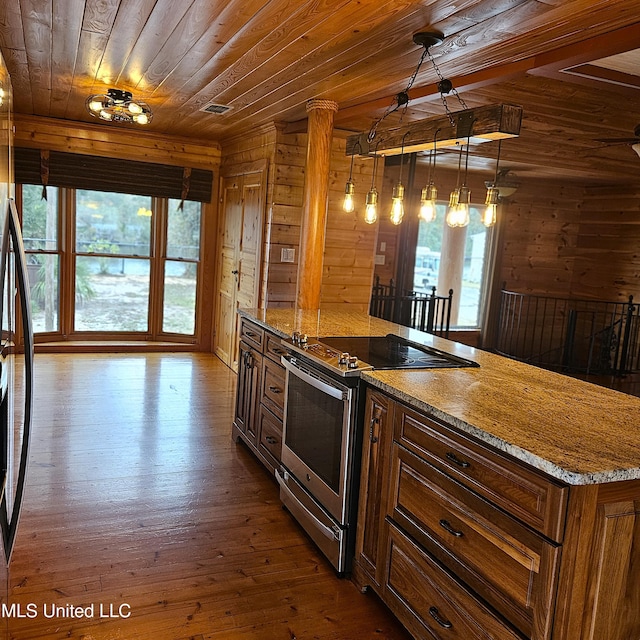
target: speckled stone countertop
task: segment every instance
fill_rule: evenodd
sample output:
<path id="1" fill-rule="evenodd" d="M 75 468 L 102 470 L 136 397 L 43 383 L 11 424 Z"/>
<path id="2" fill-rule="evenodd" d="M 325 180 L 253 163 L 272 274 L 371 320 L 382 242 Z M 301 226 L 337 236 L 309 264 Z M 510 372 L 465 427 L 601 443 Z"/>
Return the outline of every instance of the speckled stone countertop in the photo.
<path id="1" fill-rule="evenodd" d="M 289 309 L 245 310 L 241 314 L 285 338 L 295 330 L 311 336 L 360 335 L 382 335 L 393 333 L 477 361 L 479 368 L 415 370 L 380 370 L 363 373 L 363 380 L 418 410 L 426 412 L 564 482 L 575 485 L 596 484 L 640 478 L 640 398 L 624 394 L 387 322 L 356 311 L 302 311 Z"/>

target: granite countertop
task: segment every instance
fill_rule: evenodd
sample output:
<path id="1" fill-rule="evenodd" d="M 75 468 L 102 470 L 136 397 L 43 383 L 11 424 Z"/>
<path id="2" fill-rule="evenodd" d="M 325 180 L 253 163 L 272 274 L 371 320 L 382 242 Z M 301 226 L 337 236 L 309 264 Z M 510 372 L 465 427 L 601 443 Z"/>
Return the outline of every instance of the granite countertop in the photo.
<path id="1" fill-rule="evenodd" d="M 624 394 L 378 319 L 357 311 L 303 311 L 290 309 L 244 310 L 239 313 L 283 337 L 297 331 L 313 336 L 346 335 L 382 335 L 393 333 L 477 361 L 479 368 L 415 370 L 377 370 L 364 373 L 363 380 L 418 410 L 426 412 L 564 482 L 575 485 L 596 484 L 640 478 L 640 398 Z"/>

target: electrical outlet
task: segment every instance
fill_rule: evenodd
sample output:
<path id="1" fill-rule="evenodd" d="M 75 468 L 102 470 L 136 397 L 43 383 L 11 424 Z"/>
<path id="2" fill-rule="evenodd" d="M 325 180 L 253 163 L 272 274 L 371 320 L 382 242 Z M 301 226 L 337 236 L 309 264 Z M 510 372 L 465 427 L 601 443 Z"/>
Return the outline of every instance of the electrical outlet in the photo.
<path id="1" fill-rule="evenodd" d="M 384 265 L 385 263 L 385 255 L 377 254 L 375 255 L 375 259 L 374 261 L 376 265 Z"/>

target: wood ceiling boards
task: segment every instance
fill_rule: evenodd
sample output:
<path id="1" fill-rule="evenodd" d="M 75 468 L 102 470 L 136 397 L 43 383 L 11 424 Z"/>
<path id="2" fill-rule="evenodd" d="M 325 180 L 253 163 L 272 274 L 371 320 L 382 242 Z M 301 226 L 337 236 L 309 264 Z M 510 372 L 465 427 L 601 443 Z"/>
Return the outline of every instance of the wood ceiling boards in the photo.
<path id="1" fill-rule="evenodd" d="M 149 103 L 155 114 L 148 131 L 206 141 L 227 139 L 275 121 L 295 126 L 306 119 L 305 103 L 314 97 L 337 100 L 336 126 L 349 131 L 366 130 L 386 109 L 396 93 L 404 89 L 422 54 L 411 38 L 414 32 L 434 28 L 445 34 L 445 41 L 431 50 L 444 76 L 451 78 L 465 103 L 471 106 L 506 102 L 524 107 L 522 137 L 504 144 L 501 156 L 519 170 L 539 177 L 564 171 L 569 178 L 610 181 L 633 181 L 640 171 L 640 159 L 626 146 L 604 148 L 592 139 L 628 135 L 640 120 L 639 86 L 605 83 L 599 78 L 586 85 L 583 77 L 563 72 L 564 68 L 593 63 L 615 68 L 614 62 L 598 63 L 599 59 L 629 51 L 640 42 L 638 0 L 424 0 L 420 2 L 405 0 L 224 0 L 68 0 L 59 4 L 41 0 L 6 0 L 0 7 L 0 49 L 13 77 L 16 113 L 95 123 L 84 107 L 87 96 L 116 86 Z M 443 113 L 434 70 L 427 59 L 416 79 L 402 123 Z M 479 145 L 472 166 L 491 167 L 496 145 Z M 232 107 L 221 116 L 201 111 L 210 102 Z M 624 72 L 635 76 L 635 65 L 629 65 Z M 460 108 L 453 96 L 448 97 L 453 109 Z M 399 113 L 388 121 L 397 125 Z"/>

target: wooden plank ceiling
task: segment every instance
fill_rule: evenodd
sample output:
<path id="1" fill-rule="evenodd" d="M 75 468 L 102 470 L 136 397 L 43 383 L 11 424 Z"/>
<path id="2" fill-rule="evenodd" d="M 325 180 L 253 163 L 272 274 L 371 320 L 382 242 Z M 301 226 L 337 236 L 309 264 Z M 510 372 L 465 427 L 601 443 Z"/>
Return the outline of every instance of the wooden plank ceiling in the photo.
<path id="1" fill-rule="evenodd" d="M 406 86 L 423 50 L 411 41 L 417 31 L 437 30 L 446 35 L 443 43 L 430 49 L 443 75 L 451 79 L 467 106 L 504 102 L 524 107 L 522 137 L 503 143 L 502 161 L 519 173 L 603 182 L 634 182 L 640 174 L 640 160 L 627 143 L 608 147 L 594 138 L 629 137 L 640 120 L 640 58 L 634 50 L 640 42 L 640 2 L 634 0 L 278 0 L 5 0 L 0 5 L 0 49 L 13 78 L 15 112 L 96 124 L 85 108 L 86 97 L 113 87 L 127 90 L 150 105 L 155 115 L 147 130 L 205 141 L 221 141 L 277 121 L 295 130 L 306 119 L 305 104 L 311 98 L 334 99 L 340 106 L 335 125 L 349 131 L 367 130 Z M 436 87 L 438 76 L 428 59 L 422 66 L 411 89 L 409 106 L 385 120 L 385 127 L 445 112 Z M 472 150 L 471 169 L 491 170 L 497 144 L 482 144 Z M 209 103 L 228 105 L 231 109 L 220 116 L 201 111 Z M 447 96 L 452 111 L 462 108 L 454 95 Z M 104 122 L 105 127 L 130 126 Z"/>

